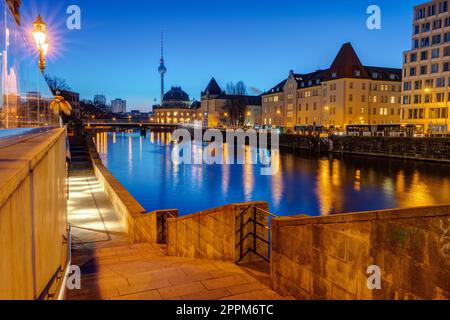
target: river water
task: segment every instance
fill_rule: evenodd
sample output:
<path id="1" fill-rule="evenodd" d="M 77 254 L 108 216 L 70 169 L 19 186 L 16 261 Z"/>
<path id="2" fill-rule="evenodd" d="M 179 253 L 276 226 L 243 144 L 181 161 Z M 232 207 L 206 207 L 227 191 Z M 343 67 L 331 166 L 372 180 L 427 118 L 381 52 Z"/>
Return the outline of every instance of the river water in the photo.
<path id="1" fill-rule="evenodd" d="M 96 139 L 98 150 L 104 164 L 112 173 L 148 211 L 160 209 L 179 209 L 181 215 L 196 212 L 226 204 L 261 200 L 269 202 L 270 211 L 279 215 L 289 215 L 306 214 L 315 216 L 349 212 L 450 203 L 450 165 L 434 163 L 349 155 L 312 155 L 308 152 L 298 154 L 282 153 L 275 160 L 280 162 L 280 169 L 275 176 L 261 176 L 261 165 L 178 165 L 173 162 L 171 156 L 173 146 L 170 133 L 151 132 L 144 138 L 137 132 L 97 133 Z"/>

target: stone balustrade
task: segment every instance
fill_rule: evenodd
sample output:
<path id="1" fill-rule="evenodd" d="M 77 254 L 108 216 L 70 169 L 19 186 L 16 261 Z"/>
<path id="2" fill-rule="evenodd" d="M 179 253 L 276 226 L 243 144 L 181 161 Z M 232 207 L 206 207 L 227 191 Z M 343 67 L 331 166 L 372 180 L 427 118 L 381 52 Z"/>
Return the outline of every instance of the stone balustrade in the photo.
<path id="1" fill-rule="evenodd" d="M 268 232 L 267 228 L 268 220 L 266 215 L 259 213 L 257 208 L 268 211 L 268 204 L 264 202 L 248 202 L 250 203 L 231 204 L 174 219 L 168 219 L 167 251 L 169 255 L 181 257 L 232 261 L 237 262 L 248 261 L 261 258 L 255 253 L 268 258 L 268 245 L 264 243 L 268 240 Z"/>
<path id="2" fill-rule="evenodd" d="M 450 299 L 450 206 L 439 206 L 378 211 L 338 215 L 323 217 L 295 217 L 272 219 L 271 248 L 271 280 L 273 289 L 283 295 L 291 295 L 300 299 Z M 370 290 L 367 284 L 369 276 L 367 268 L 373 265 L 379 266 L 381 270 L 381 289 Z"/>

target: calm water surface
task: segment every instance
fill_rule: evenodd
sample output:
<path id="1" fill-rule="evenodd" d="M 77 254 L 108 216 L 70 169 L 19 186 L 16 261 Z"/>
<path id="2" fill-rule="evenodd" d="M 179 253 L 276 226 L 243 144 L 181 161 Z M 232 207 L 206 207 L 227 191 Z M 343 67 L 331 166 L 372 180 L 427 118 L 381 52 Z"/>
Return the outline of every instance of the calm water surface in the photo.
<path id="1" fill-rule="evenodd" d="M 167 133 L 151 132 L 144 139 L 137 133 L 101 133 L 97 134 L 97 146 L 103 162 L 114 175 L 149 212 L 158 209 L 178 208 L 181 214 L 187 214 L 230 203 L 265 200 L 269 203 L 271 212 L 281 215 L 307 214 L 312 215 L 326 215 L 336 213 L 450 203 L 450 165 L 359 156 L 312 156 L 308 153 L 302 154 L 283 154 L 279 156 L 280 170 L 278 174 L 273 176 L 260 176 L 260 165 L 175 165 L 171 160 L 171 135 Z"/>

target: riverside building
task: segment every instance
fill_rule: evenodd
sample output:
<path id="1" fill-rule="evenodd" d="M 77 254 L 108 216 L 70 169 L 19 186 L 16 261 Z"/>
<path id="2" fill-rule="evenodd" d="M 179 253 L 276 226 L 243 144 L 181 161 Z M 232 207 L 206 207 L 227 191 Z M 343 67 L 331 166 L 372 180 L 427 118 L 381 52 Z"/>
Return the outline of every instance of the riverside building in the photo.
<path id="1" fill-rule="evenodd" d="M 262 95 L 262 110 L 263 126 L 282 129 L 289 132 L 321 127 L 337 131 L 344 131 L 349 125 L 399 125 L 400 121 L 401 101 L 401 69 L 380 67 L 364 66 L 361 62 L 350 43 L 346 43 L 341 48 L 330 68 L 305 74 L 300 74 L 290 71 L 287 78 Z"/>
<path id="2" fill-rule="evenodd" d="M 414 7 L 412 41 L 412 49 L 404 52 L 403 71 L 403 104 L 401 119 L 404 124 L 414 125 L 418 134 L 438 136 L 450 133 L 449 126 L 449 111 L 448 104 L 450 100 L 450 18 L 448 1 L 432 1 Z"/>

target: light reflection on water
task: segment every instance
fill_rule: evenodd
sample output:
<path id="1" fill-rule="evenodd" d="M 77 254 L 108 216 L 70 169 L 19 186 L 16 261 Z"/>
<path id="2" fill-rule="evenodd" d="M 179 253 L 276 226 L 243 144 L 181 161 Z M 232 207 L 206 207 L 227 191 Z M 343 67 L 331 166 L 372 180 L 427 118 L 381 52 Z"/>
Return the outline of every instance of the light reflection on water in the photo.
<path id="1" fill-rule="evenodd" d="M 191 213 L 230 203 L 261 200 L 268 201 L 272 212 L 282 215 L 306 214 L 313 215 L 326 215 L 335 213 L 450 203 L 450 166 L 442 164 L 356 156 L 313 156 L 308 153 L 295 155 L 286 153 L 274 157 L 280 164 L 280 171 L 274 176 L 260 176 L 260 165 L 194 165 L 174 164 L 171 160 L 171 133 L 151 132 L 144 139 L 137 133 L 98 133 L 96 137 L 97 147 L 104 163 L 114 175 L 149 212 L 158 209 L 178 208 L 181 214 Z M 248 161 L 257 152 L 247 147 L 245 156 Z M 193 146 L 193 153 L 201 154 L 201 145 Z M 223 157 L 227 156 L 224 148 Z"/>

